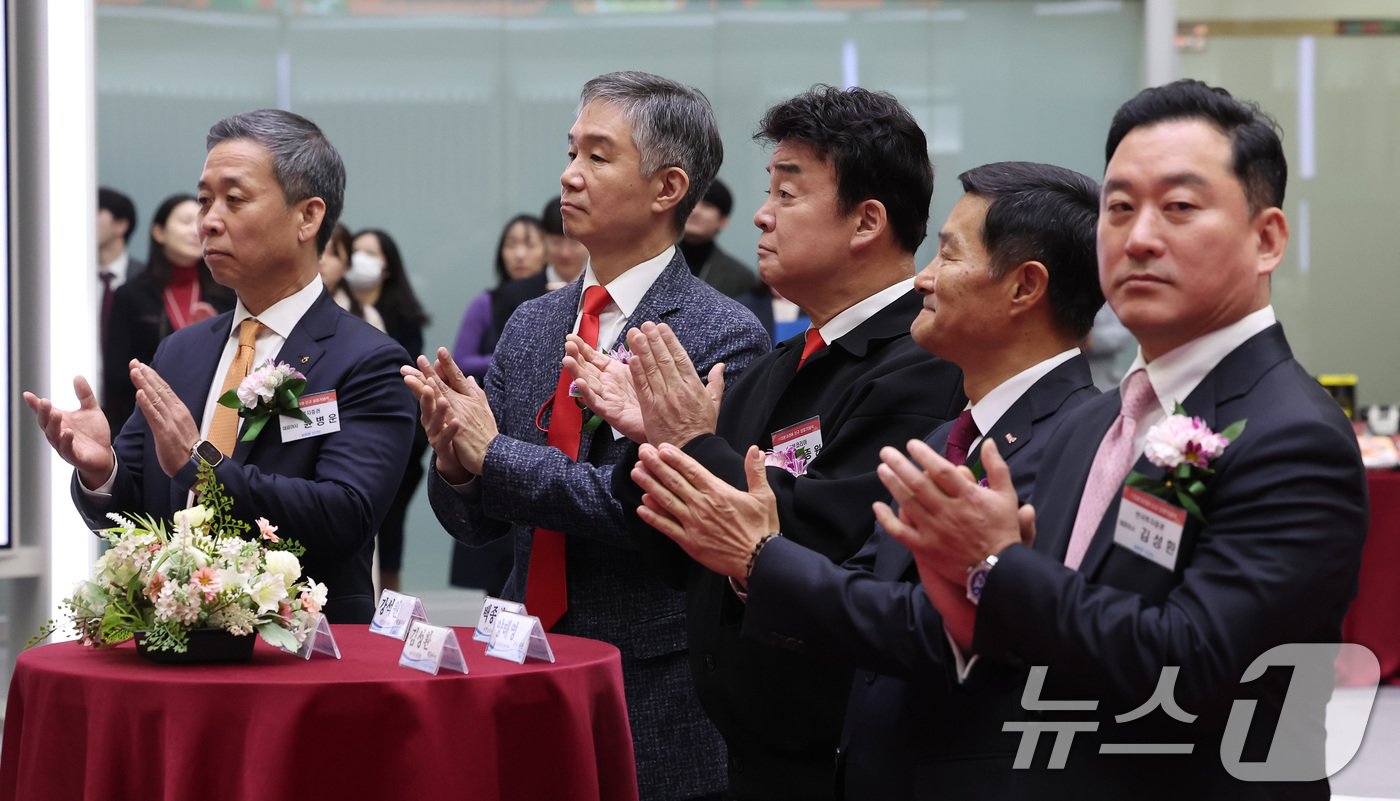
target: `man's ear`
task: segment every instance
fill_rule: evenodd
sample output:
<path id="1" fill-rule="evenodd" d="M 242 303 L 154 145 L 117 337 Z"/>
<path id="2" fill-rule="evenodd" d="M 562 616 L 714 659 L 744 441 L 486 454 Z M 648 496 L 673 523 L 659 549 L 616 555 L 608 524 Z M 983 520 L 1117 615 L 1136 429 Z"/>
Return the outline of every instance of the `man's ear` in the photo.
<path id="1" fill-rule="evenodd" d="M 681 168 L 677 166 L 670 166 L 657 171 L 653 179 L 657 186 L 652 208 L 655 213 L 665 213 L 675 208 L 684 198 L 689 188 L 690 182 L 688 174 Z"/>
<path id="2" fill-rule="evenodd" d="M 852 250 L 857 250 L 870 245 L 877 241 L 889 228 L 889 223 L 887 210 L 881 201 L 871 198 L 860 202 L 853 211 L 855 222 L 851 243 Z"/>
<path id="3" fill-rule="evenodd" d="M 1005 277 L 1010 295 L 1009 300 L 1012 314 L 1024 313 L 1041 305 L 1047 299 L 1050 279 L 1048 269 L 1042 262 L 1032 260 L 1023 262 L 1012 269 Z"/>
<path id="4" fill-rule="evenodd" d="M 1278 207 L 1271 207 L 1260 212 L 1253 221 L 1252 225 L 1258 241 L 1258 272 L 1260 276 L 1271 275 L 1281 261 L 1289 238 L 1288 222 L 1283 212 Z"/>
<path id="5" fill-rule="evenodd" d="M 298 242 L 315 241 L 326 212 L 326 203 L 319 197 L 312 197 L 301 201 L 298 205 Z"/>

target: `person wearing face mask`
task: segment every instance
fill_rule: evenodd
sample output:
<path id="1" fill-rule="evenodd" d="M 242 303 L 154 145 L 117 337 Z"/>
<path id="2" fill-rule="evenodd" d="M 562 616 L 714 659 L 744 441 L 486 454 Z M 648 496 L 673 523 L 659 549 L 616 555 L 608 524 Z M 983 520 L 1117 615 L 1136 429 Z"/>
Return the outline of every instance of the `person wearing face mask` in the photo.
<path id="1" fill-rule="evenodd" d="M 234 293 L 216 283 L 203 260 L 197 220 L 199 205 L 191 194 L 176 194 L 165 199 L 156 211 L 151 225 L 147 268 L 114 291 L 108 319 L 108 331 L 103 347 L 102 406 L 114 437 L 135 408 L 135 392 L 128 366 L 133 358 L 148 364 L 161 340 L 174 331 L 234 308 Z"/>
<path id="2" fill-rule="evenodd" d="M 500 289 L 510 282 L 541 275 L 545 268 L 548 254 L 545 243 L 542 222 L 529 214 L 517 214 L 502 229 L 496 250 L 495 267 L 497 282 L 494 288 L 481 293 L 469 304 L 464 315 L 453 350 L 454 359 L 464 374 L 483 380 L 505 319 L 496 319 L 494 301 Z"/>
<path id="3" fill-rule="evenodd" d="M 354 299 L 365 306 L 375 308 L 382 318 L 383 330 L 412 356 L 423 353 L 423 328 L 430 322 L 412 288 L 397 244 L 387 232 L 379 229 L 364 229 L 353 236 L 350 264 L 344 279 Z M 416 430 L 408 465 L 392 504 L 387 511 L 378 533 L 378 549 L 381 584 L 384 589 L 400 590 L 405 515 L 408 504 L 424 475 L 423 456 L 427 448 L 426 435 L 420 425 Z"/>
<path id="4" fill-rule="evenodd" d="M 338 222 L 334 227 L 330 238 L 319 259 L 320 274 L 328 292 L 340 307 L 372 325 L 380 331 L 385 331 L 385 326 L 382 317 L 374 306 L 361 303 L 350 291 L 345 278 L 350 266 L 352 246 L 352 238 L 350 230 Z"/>

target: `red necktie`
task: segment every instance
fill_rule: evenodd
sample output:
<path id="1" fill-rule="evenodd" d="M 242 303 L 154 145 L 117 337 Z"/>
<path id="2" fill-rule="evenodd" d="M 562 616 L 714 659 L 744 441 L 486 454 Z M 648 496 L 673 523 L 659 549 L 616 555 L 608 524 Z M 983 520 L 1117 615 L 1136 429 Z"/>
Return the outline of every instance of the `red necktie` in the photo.
<path id="1" fill-rule="evenodd" d="M 1139 368 L 1125 380 L 1119 415 L 1102 440 L 1091 468 L 1078 510 L 1064 563 L 1073 569 L 1078 569 L 1113 497 L 1119 492 L 1135 460 L 1134 442 L 1137 425 L 1157 399 L 1145 369 Z"/>
<path id="2" fill-rule="evenodd" d="M 560 532 L 535 528 L 529 563 L 526 587 L 526 605 L 529 612 L 538 617 L 546 630 L 551 630 L 568 608 L 565 566 L 565 535 Z M 547 441 L 573 460 L 578 457 L 582 424 L 582 410 L 568 392 L 573 377 L 566 370 L 562 370 L 554 396 Z M 584 294 L 578 336 L 594 347 L 598 347 L 599 327 L 599 314 L 612 301 L 605 288 L 597 285 L 588 287 Z"/>
<path id="3" fill-rule="evenodd" d="M 956 419 L 950 432 L 945 448 L 945 458 L 956 466 L 966 465 L 969 447 L 979 434 L 970 409 L 966 409 Z"/>
<path id="4" fill-rule="evenodd" d="M 798 363 L 797 369 L 800 370 L 809 356 L 820 350 L 826 346 L 825 342 L 822 338 L 818 329 L 814 327 L 807 329 L 804 348 Z"/>

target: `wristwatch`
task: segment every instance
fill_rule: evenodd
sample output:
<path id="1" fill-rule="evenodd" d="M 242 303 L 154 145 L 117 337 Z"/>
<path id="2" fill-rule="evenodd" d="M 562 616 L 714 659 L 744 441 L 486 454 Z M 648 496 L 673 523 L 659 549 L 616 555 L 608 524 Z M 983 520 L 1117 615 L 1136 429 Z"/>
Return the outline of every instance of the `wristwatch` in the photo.
<path id="1" fill-rule="evenodd" d="M 978 605 L 989 574 L 998 561 L 998 555 L 992 554 L 984 558 L 980 563 L 968 567 L 966 582 L 966 597 L 974 605 Z"/>
<path id="2" fill-rule="evenodd" d="M 190 458 L 196 465 L 205 464 L 212 468 L 217 466 L 224 459 L 224 455 L 214 444 L 207 440 L 200 440 L 191 447 Z"/>

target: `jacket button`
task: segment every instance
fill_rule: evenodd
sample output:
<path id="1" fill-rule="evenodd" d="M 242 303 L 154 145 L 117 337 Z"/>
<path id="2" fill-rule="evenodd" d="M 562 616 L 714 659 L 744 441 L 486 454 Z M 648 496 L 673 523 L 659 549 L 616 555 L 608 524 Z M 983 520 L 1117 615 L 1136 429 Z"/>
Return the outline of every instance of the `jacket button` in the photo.
<path id="1" fill-rule="evenodd" d="M 707 653 L 704 658 L 704 662 L 705 668 L 709 671 L 714 671 L 716 668 L 716 661 L 713 654 Z"/>
<path id="2" fill-rule="evenodd" d="M 873 672 L 867 672 L 865 679 L 865 683 L 868 685 L 873 685 L 877 678 L 877 674 Z"/>

